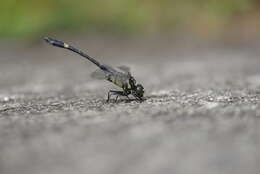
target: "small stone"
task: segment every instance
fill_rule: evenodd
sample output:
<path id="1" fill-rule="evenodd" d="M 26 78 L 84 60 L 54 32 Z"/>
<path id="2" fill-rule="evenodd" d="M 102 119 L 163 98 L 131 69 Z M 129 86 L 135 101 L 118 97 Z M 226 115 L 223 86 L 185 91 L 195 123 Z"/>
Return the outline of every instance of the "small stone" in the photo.
<path id="1" fill-rule="evenodd" d="M 213 101 L 214 100 L 211 96 L 209 99 L 209 101 Z"/>
<path id="2" fill-rule="evenodd" d="M 218 106 L 219 104 L 215 102 L 205 102 L 204 105 L 205 108 L 208 109 L 212 109 Z"/>
<path id="3" fill-rule="evenodd" d="M 8 97 L 4 97 L 4 101 L 7 102 L 11 99 Z"/>

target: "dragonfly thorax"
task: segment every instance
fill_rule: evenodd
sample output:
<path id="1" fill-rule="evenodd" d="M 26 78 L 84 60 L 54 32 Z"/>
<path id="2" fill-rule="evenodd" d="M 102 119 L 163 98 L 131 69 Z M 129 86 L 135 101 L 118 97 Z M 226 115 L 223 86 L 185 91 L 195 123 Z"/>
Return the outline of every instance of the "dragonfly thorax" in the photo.
<path id="1" fill-rule="evenodd" d="M 129 81 L 129 83 L 131 87 L 131 89 L 135 89 L 136 87 L 136 80 L 132 77 L 134 76 L 130 76 Z"/>

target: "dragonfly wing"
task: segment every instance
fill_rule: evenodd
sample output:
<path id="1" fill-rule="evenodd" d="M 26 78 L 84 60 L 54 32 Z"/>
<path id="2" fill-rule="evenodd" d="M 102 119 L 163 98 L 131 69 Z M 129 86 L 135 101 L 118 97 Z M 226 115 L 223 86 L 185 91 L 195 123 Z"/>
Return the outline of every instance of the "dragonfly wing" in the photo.
<path id="1" fill-rule="evenodd" d="M 100 69 L 95 70 L 97 71 L 92 72 L 90 76 L 91 76 L 91 78 L 97 79 L 101 80 L 106 79 L 106 73 Z"/>
<path id="2" fill-rule="evenodd" d="M 130 67 L 123 65 L 122 66 L 118 66 L 117 68 L 126 73 L 130 73 Z"/>

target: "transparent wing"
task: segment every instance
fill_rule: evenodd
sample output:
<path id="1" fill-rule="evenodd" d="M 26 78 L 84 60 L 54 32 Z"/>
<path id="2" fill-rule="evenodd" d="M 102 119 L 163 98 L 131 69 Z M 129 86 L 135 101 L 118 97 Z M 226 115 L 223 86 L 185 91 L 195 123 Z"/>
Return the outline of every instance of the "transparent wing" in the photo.
<path id="1" fill-rule="evenodd" d="M 91 78 L 97 79 L 101 80 L 106 79 L 106 74 L 103 70 L 99 69 L 95 70 L 97 71 L 92 72 L 90 76 L 91 76 Z"/>
<path id="2" fill-rule="evenodd" d="M 116 67 L 126 73 L 132 73 L 130 71 L 130 67 L 124 65 Z"/>
<path id="3" fill-rule="evenodd" d="M 106 64 L 102 65 L 105 67 L 105 71 L 109 72 L 110 73 L 114 73 L 119 72 L 112 67 L 108 65 L 104 65 Z"/>

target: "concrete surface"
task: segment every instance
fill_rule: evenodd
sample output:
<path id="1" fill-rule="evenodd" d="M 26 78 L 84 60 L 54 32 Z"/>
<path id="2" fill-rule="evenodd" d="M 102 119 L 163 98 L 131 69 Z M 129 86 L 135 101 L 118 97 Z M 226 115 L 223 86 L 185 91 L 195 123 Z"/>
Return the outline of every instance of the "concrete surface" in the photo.
<path id="1" fill-rule="evenodd" d="M 100 61 L 113 65 L 127 64 L 132 68 L 132 72 L 136 79 L 144 85 L 146 92 L 146 101 L 141 104 L 135 101 L 127 102 L 123 99 L 116 103 L 105 103 L 106 94 L 109 89 L 117 88 L 105 81 L 92 80 L 88 75 L 95 70 L 95 66 L 73 54 L 66 51 L 43 44 L 34 47 L 8 46 L 1 44 L 0 86 L 0 174 L 68 174 L 72 173 L 111 174 L 155 173 L 198 174 L 207 174 L 234 173 L 239 174 L 260 173 L 260 167 L 260 63 L 258 51 L 243 47 L 213 47 L 177 48 L 173 45 L 166 48 L 169 52 L 160 49 L 156 50 L 156 45 L 147 48 L 140 52 L 145 44 L 132 44 L 129 48 L 126 43 L 110 45 L 112 53 L 105 47 L 108 43 L 99 44 L 98 48 L 81 40 L 78 45 L 84 50 L 89 49 L 91 55 L 100 57 Z"/>

